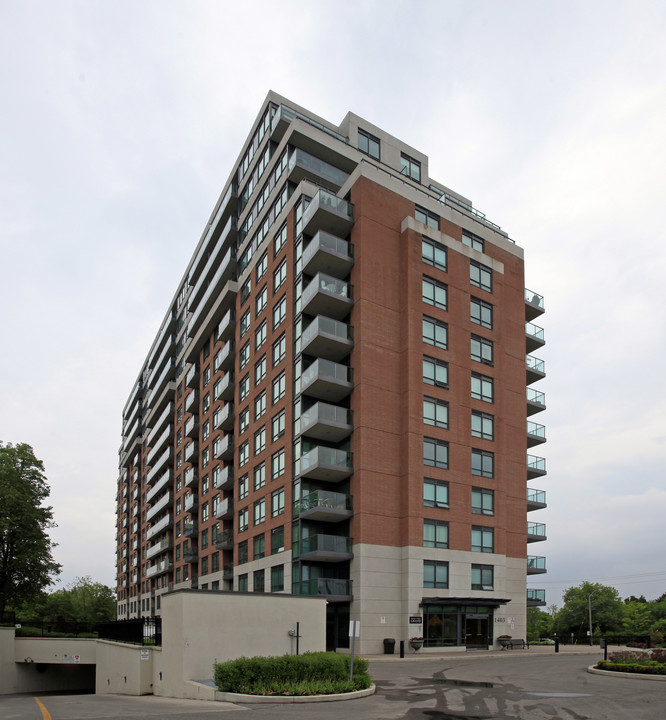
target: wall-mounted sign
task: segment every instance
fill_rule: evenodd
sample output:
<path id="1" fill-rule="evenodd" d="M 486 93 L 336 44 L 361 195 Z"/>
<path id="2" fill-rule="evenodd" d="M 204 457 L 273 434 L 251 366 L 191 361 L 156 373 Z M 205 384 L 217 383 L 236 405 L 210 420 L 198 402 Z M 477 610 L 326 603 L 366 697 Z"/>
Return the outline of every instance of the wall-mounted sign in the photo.
<path id="1" fill-rule="evenodd" d="M 423 620 L 424 619 L 420 616 L 410 616 L 409 620 L 410 624 L 422 624 Z"/>

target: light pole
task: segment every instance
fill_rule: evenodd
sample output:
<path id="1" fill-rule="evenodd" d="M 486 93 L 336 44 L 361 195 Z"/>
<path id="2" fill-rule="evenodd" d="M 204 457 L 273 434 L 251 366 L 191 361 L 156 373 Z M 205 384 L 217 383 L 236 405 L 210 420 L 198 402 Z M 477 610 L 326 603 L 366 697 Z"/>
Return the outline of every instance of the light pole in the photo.
<path id="1" fill-rule="evenodd" d="M 591 598 L 594 591 L 588 594 L 588 603 L 589 625 L 589 643 L 592 647 L 592 615 Z"/>

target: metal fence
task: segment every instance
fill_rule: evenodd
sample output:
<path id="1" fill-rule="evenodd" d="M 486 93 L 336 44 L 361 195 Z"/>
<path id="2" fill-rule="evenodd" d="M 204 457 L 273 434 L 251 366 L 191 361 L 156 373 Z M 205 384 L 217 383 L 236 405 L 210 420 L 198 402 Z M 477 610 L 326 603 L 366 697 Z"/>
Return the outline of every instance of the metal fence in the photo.
<path id="1" fill-rule="evenodd" d="M 101 623 L 97 626 L 99 638 L 129 643 L 145 645 L 154 645 L 161 646 L 162 642 L 162 626 L 161 617 L 149 617 L 145 618 L 140 618 Z"/>

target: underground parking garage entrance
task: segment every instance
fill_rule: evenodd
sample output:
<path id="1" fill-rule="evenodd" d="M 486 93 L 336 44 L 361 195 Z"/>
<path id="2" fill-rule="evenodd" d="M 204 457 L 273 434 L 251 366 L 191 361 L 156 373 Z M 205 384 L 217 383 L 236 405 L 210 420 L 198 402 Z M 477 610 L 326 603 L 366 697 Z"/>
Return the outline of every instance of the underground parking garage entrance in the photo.
<path id="1" fill-rule="evenodd" d="M 425 647 L 465 647 L 469 650 L 486 650 L 494 644 L 494 613 L 497 608 L 509 602 L 509 599 L 497 599 L 461 598 L 424 598 L 421 603 L 423 615 L 423 634 Z"/>

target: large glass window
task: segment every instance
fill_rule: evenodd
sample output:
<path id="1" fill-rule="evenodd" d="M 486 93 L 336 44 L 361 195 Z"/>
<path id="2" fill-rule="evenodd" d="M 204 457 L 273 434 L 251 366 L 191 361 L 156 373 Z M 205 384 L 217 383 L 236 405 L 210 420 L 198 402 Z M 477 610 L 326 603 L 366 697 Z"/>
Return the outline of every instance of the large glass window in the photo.
<path id="1" fill-rule="evenodd" d="M 428 384 L 440 387 L 448 387 L 449 383 L 449 368 L 447 362 L 426 356 L 423 356 L 423 381 Z"/>
<path id="2" fill-rule="evenodd" d="M 494 590 L 494 570 L 493 566 L 485 565 L 472 565 L 471 570 L 471 590 Z"/>
<path id="3" fill-rule="evenodd" d="M 261 383 L 264 379 L 266 375 L 267 369 L 267 361 L 265 353 L 256 364 L 255 362 L 255 386 Z"/>
<path id="4" fill-rule="evenodd" d="M 472 514 L 481 514 L 490 516 L 494 516 L 494 491 L 489 489 L 475 487 L 472 490 Z"/>
<path id="5" fill-rule="evenodd" d="M 239 369 L 243 369 L 248 363 L 250 359 L 250 345 L 248 340 L 242 347 L 239 353 Z"/>
<path id="6" fill-rule="evenodd" d="M 426 303 L 445 310 L 447 309 L 447 285 L 441 283 L 434 279 L 427 276 L 423 276 L 422 281 L 422 300 Z"/>
<path id="7" fill-rule="evenodd" d="M 493 309 L 492 305 L 478 298 L 472 297 L 470 300 L 470 317 L 471 321 L 484 327 L 492 329 L 493 323 Z"/>
<path id="8" fill-rule="evenodd" d="M 478 449 L 472 449 L 472 474 L 474 475 L 491 478 L 494 476 L 494 453 Z"/>
<path id="9" fill-rule="evenodd" d="M 273 274 L 274 283 L 273 292 L 277 292 L 277 291 L 282 285 L 286 281 L 287 269 L 286 257 L 279 265 L 276 269 Z"/>
<path id="10" fill-rule="evenodd" d="M 257 430 L 254 435 L 254 455 L 257 455 L 264 451 L 266 447 L 266 431 L 265 426 L 263 426 Z"/>
<path id="11" fill-rule="evenodd" d="M 429 519 L 424 519 L 423 524 L 423 543 L 424 547 L 448 548 L 449 544 L 449 526 L 448 522 Z"/>
<path id="12" fill-rule="evenodd" d="M 369 133 L 359 128 L 358 131 L 358 149 L 362 152 L 377 160 L 380 160 L 380 140 Z"/>
<path id="13" fill-rule="evenodd" d="M 424 588 L 448 588 L 448 562 L 423 560 L 423 584 Z"/>
<path id="14" fill-rule="evenodd" d="M 489 414 L 483 413 L 479 411 L 472 411 L 471 418 L 471 432 L 472 436 L 490 440 L 494 440 L 494 417 Z"/>
<path id="15" fill-rule="evenodd" d="M 446 323 L 427 316 L 423 316 L 422 335 L 424 342 L 444 349 L 448 348 L 448 326 Z"/>
<path id="16" fill-rule="evenodd" d="M 267 330 L 266 319 L 260 325 L 255 332 L 255 351 L 259 350 L 262 346 L 266 340 L 267 334 Z"/>
<path id="17" fill-rule="evenodd" d="M 475 552 L 479 552 L 494 553 L 494 532 L 493 528 L 477 526 L 473 526 L 471 533 L 471 549 Z"/>
<path id="18" fill-rule="evenodd" d="M 266 306 L 267 302 L 267 285 L 264 285 L 257 295 L 255 302 L 255 316 L 259 316 Z"/>
<path id="19" fill-rule="evenodd" d="M 271 530 L 271 554 L 275 554 L 284 551 L 285 548 L 284 543 L 284 526 L 280 526 Z"/>
<path id="20" fill-rule="evenodd" d="M 484 240 L 481 238 L 466 230 L 463 230 L 462 235 L 462 240 L 463 244 L 476 250 L 483 252 L 484 250 Z"/>
<path id="21" fill-rule="evenodd" d="M 471 378 L 471 397 L 480 400 L 491 403 L 493 402 L 493 379 L 489 377 L 481 375 L 477 373 L 472 373 Z"/>
<path id="22" fill-rule="evenodd" d="M 272 422 L 272 441 L 274 442 L 285 433 L 285 410 L 283 410 L 273 417 Z"/>
<path id="23" fill-rule="evenodd" d="M 284 565 L 279 565 L 271 568 L 271 592 L 279 592 L 284 590 Z"/>
<path id="24" fill-rule="evenodd" d="M 286 391 L 286 379 L 285 370 L 273 380 L 272 385 L 272 403 L 274 404 L 280 400 L 285 395 Z"/>
<path id="25" fill-rule="evenodd" d="M 253 592 L 265 592 L 265 571 L 262 569 L 253 572 Z"/>
<path id="26" fill-rule="evenodd" d="M 272 455 L 271 461 L 272 465 L 272 479 L 279 477 L 284 474 L 285 470 L 285 449 L 283 448 L 278 451 Z"/>
<path id="27" fill-rule="evenodd" d="M 443 428 L 448 428 L 449 424 L 449 406 L 448 402 L 438 399 L 425 396 L 423 400 L 423 423 Z"/>
<path id="28" fill-rule="evenodd" d="M 286 354 L 286 338 L 284 333 L 273 343 L 272 350 L 272 363 L 274 367 L 281 362 L 284 358 Z"/>
<path id="29" fill-rule="evenodd" d="M 265 466 L 265 462 L 262 462 L 254 468 L 254 482 L 253 486 L 255 491 L 259 490 L 265 485 L 266 477 Z"/>
<path id="30" fill-rule="evenodd" d="M 491 366 L 493 365 L 493 342 L 485 338 L 475 335 L 471 335 L 470 355 L 472 360 Z"/>
<path id="31" fill-rule="evenodd" d="M 254 503 L 254 526 L 258 525 L 264 522 L 266 517 L 266 506 L 265 499 L 263 498 Z"/>
<path id="32" fill-rule="evenodd" d="M 401 173 L 414 180 L 420 183 L 421 181 L 421 163 L 405 153 L 401 153 Z"/>
<path id="33" fill-rule="evenodd" d="M 284 487 L 282 487 L 272 493 L 271 500 L 272 505 L 271 510 L 271 516 L 275 517 L 285 512 L 285 491 Z"/>
<path id="34" fill-rule="evenodd" d="M 447 269 L 447 249 L 444 245 L 424 236 L 422 238 L 422 261 L 445 272 Z"/>
<path id="35" fill-rule="evenodd" d="M 255 398 L 254 403 L 254 414 L 255 420 L 260 418 L 264 414 L 266 410 L 266 391 L 264 390 Z"/>
<path id="36" fill-rule="evenodd" d="M 248 529 L 249 523 L 249 515 L 247 507 L 240 510 L 238 514 L 238 527 L 240 533 Z"/>
<path id="37" fill-rule="evenodd" d="M 273 308 L 273 328 L 275 328 L 285 319 L 286 315 L 286 296 L 283 296 Z"/>
<path id="38" fill-rule="evenodd" d="M 248 473 L 242 475 L 239 479 L 238 484 L 238 495 L 239 501 L 247 497 L 249 492 Z"/>
<path id="39" fill-rule="evenodd" d="M 487 266 L 473 260 L 470 260 L 470 283 L 474 286 L 492 293 L 492 270 Z"/>
<path id="40" fill-rule="evenodd" d="M 431 438 L 424 438 L 424 464 L 430 466 L 448 469 L 448 456 L 449 446 L 447 442 Z"/>
<path id="41" fill-rule="evenodd" d="M 449 508 L 449 484 L 445 481 L 429 478 L 424 478 L 423 493 L 424 505 L 428 507 Z"/>
<path id="42" fill-rule="evenodd" d="M 416 205 L 415 208 L 415 219 L 432 228 L 439 230 L 440 221 L 440 217 L 436 214 L 420 206 Z"/>

